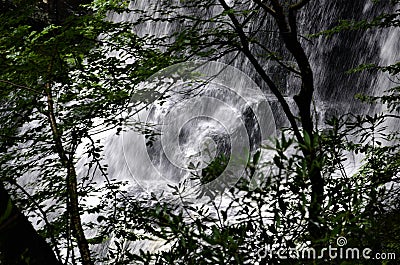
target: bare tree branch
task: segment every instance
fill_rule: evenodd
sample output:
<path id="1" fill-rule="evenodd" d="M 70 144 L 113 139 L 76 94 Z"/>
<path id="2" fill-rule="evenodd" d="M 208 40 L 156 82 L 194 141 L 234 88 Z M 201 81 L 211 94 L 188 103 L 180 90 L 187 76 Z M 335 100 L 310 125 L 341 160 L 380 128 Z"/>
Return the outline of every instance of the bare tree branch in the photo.
<path id="1" fill-rule="evenodd" d="M 268 13 L 275 17 L 276 16 L 276 12 L 272 9 L 274 8 L 272 8 L 265 3 L 260 0 L 253 0 L 254 2 L 260 6 Z"/>
<path id="2" fill-rule="evenodd" d="M 59 248 L 57 246 L 57 242 L 54 236 L 53 230 L 53 226 L 50 223 L 47 217 L 47 215 L 46 213 L 35 199 L 20 185 L 15 181 L 13 181 L 12 180 L 11 185 L 14 185 L 24 193 L 27 197 L 33 204 L 41 214 L 43 218 L 44 221 L 49 229 L 50 239 L 54 247 L 56 255 L 58 260 L 61 261 L 61 257 Z"/>
<path id="3" fill-rule="evenodd" d="M 297 140 L 301 143 L 304 143 L 303 137 L 302 137 L 294 116 L 287 102 L 275 84 L 267 74 L 256 58 L 254 56 L 250 50 L 250 44 L 248 39 L 240 23 L 235 15 L 231 12 L 227 12 L 227 14 L 234 25 L 235 26 L 235 30 L 239 37 L 242 45 L 241 50 L 246 56 L 254 66 L 257 72 L 266 83 L 273 93 L 277 98 L 281 105 L 292 127 Z M 224 0 L 218 0 L 225 11 L 230 11 L 231 9 Z"/>
<path id="4" fill-rule="evenodd" d="M 289 10 L 298 10 L 305 6 L 306 4 L 310 2 L 310 0 L 302 0 L 294 4 L 289 6 Z"/>
<path id="5" fill-rule="evenodd" d="M 40 91 L 38 91 L 32 88 L 27 86 L 14 83 L 6 80 L 0 79 L 0 83 L 1 82 L 14 86 L 15 86 L 19 88 L 27 89 L 28 90 L 34 92 L 38 94 L 40 94 Z"/>
<path id="6" fill-rule="evenodd" d="M 287 70 L 294 73 L 294 74 L 301 75 L 301 72 L 294 68 L 289 65 L 286 64 L 275 55 L 273 51 L 270 50 L 266 47 L 260 43 L 255 41 L 251 41 L 256 44 L 260 47 L 270 55 L 272 59 L 278 63 L 281 66 Z"/>

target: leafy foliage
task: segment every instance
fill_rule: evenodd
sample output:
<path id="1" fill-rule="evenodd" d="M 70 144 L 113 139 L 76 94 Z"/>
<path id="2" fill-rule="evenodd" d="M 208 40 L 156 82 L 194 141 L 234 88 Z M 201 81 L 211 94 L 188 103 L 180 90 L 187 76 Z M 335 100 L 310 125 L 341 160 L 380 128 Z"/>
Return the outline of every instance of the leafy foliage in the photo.
<path id="1" fill-rule="evenodd" d="M 269 47 L 263 44 L 259 28 L 252 28 L 249 21 L 260 18 L 260 6 L 249 8 L 249 3 L 236 3 L 238 8 L 227 10 L 214 1 L 166 1 L 168 9 L 150 5 L 148 9 L 132 8 L 128 1 L 97 1 L 82 7 L 82 11 L 56 24 L 36 1 L 17 2 L 18 8 L 0 14 L 0 64 L 8 66 L 0 71 L 0 140 L 0 160 L 1 182 L 6 184 L 13 198 L 35 224 L 40 234 L 47 238 L 60 259 L 77 264 L 75 232 L 72 228 L 70 202 L 71 196 L 66 186 L 72 169 L 81 165 L 85 172 L 76 172 L 80 211 L 93 219 L 83 222 L 94 260 L 101 263 L 124 264 L 247 264 L 279 262 L 278 249 L 320 247 L 335 243 L 336 236 L 347 236 L 350 246 L 368 246 L 379 252 L 398 252 L 399 188 L 399 140 L 397 131 L 390 132 L 388 124 L 399 119 L 399 87 L 389 88 L 386 95 L 358 97 L 372 104 L 386 104 L 388 113 L 361 116 L 349 115 L 333 118 L 310 135 L 305 129 L 299 140 L 292 129 L 282 130 L 280 137 L 261 149 L 272 158 L 264 160 L 259 149 L 249 160 L 246 177 L 220 197 L 211 196 L 209 201 L 194 201 L 186 196 L 187 186 L 183 182 L 174 188 L 173 198 L 124 190 L 125 181 L 108 178 L 108 167 L 104 162 L 104 147 L 99 135 L 106 131 L 120 132 L 126 121 L 122 115 L 128 107 L 140 109 L 152 102 L 147 95 L 156 91 L 142 91 L 137 85 L 159 70 L 176 62 L 200 57 L 214 60 L 244 50 L 238 30 L 232 30 L 232 25 L 225 17 L 235 14 L 248 36 L 248 44 L 257 52 L 259 62 L 277 61 L 283 69 L 298 74 L 298 69 L 287 61 L 292 58 L 271 42 Z M 324 196 L 318 221 L 325 229 L 317 245 L 308 230 L 313 183 L 308 172 L 313 169 L 320 170 L 324 178 Z M 398 12 L 391 14 L 383 14 L 371 21 L 353 22 L 346 21 L 318 35 L 331 35 L 346 30 L 365 30 L 371 27 L 398 27 Z M 137 26 L 154 22 L 165 23 L 176 30 L 169 36 L 155 36 L 136 33 Z M 202 182 L 206 183 L 215 178 L 225 169 L 227 157 L 218 157 L 203 171 Z M 387 66 L 363 65 L 349 72 L 376 69 L 398 75 L 399 63 Z M 110 19 L 110 11 L 122 14 L 138 13 L 137 19 L 121 22 Z M 349 163 L 358 164 L 353 172 L 348 171 Z M 151 140 L 152 130 L 143 130 Z M 143 246 L 153 245 L 155 249 L 147 251 Z M 288 259 L 287 265 L 301 261 Z M 209 9 L 219 11 L 210 15 Z M 1 220 L 8 218 L 8 210 Z"/>

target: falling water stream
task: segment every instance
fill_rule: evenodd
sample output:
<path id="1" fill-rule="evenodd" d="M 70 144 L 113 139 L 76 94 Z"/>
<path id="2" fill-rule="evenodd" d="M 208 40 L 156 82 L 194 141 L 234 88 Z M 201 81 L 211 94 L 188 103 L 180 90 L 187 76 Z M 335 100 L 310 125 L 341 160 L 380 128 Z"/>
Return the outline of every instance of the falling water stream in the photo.
<path id="1" fill-rule="evenodd" d="M 218 155 L 241 154 L 243 159 L 247 153 L 254 152 L 262 142 L 274 135 L 276 129 L 289 124 L 276 101 L 267 88 L 259 79 L 251 64 L 242 56 L 238 56 L 222 74 L 209 84 L 203 86 L 198 92 L 180 93 L 185 85 L 181 84 L 174 89 L 167 99 L 155 102 L 151 107 L 131 118 L 153 124 L 153 129 L 162 133 L 149 142 L 141 133 L 127 132 L 120 137 L 113 135 L 105 138 L 105 155 L 110 178 L 129 181 L 129 192 L 136 192 L 138 196 L 151 192 L 164 191 L 168 189 L 168 184 L 175 184 L 204 168 Z M 382 109 L 372 109 L 359 103 L 354 97 L 357 93 L 380 95 L 394 83 L 384 74 L 371 75 L 367 72 L 351 75 L 344 73 L 362 63 L 376 63 L 380 65 L 387 65 L 400 60 L 399 28 L 376 30 L 369 30 L 365 32 L 346 32 L 327 38 L 307 39 L 307 35 L 332 27 L 341 19 L 360 19 L 373 17 L 378 11 L 369 0 L 347 1 L 337 1 L 323 0 L 311 2 L 299 16 L 299 32 L 302 36 L 302 42 L 310 59 L 315 79 L 315 107 L 317 111 L 319 123 L 332 114 L 357 113 L 370 113 Z M 148 22 L 135 29 L 139 35 L 167 36 L 177 26 L 164 22 Z M 265 68 L 278 78 L 284 89 L 290 104 L 294 104 L 290 99 L 296 92 L 295 77 L 274 71 L 274 64 L 265 61 Z M 229 63 L 232 57 L 224 57 L 217 63 L 206 64 L 195 71 L 211 76 L 225 67 L 223 63 Z M 116 21 L 134 21 L 138 19 L 139 14 L 110 14 L 110 19 Z M 149 3 L 145 1 L 136 1 L 131 5 L 138 9 L 149 10 Z M 226 173 L 239 172 L 244 166 L 228 165 Z M 80 161 L 78 165 L 80 174 L 85 174 L 84 161 Z M 171 77 L 176 69 L 170 69 L 166 77 Z M 138 243 L 137 248 L 147 247 L 145 243 Z M 263 41 L 268 42 L 268 35 Z M 193 169 L 193 164 L 199 168 Z M 393 122 L 392 127 L 398 126 Z"/>
<path id="2" fill-rule="evenodd" d="M 110 137 L 106 142 L 106 153 L 109 158 L 110 171 L 114 177 L 126 179 L 134 178 L 137 184 L 152 187 L 157 186 L 162 179 L 178 181 L 186 171 L 188 164 L 201 161 L 190 161 L 200 154 L 205 145 L 214 144 L 214 155 L 225 152 L 232 142 L 242 141 L 251 151 L 272 133 L 265 133 L 260 140 L 260 125 L 265 131 L 289 125 L 284 114 L 264 83 L 260 82 L 254 69 L 243 56 L 239 56 L 230 64 L 238 70 L 231 69 L 232 73 L 225 72 L 228 78 L 219 81 L 224 86 L 229 77 L 233 78 L 231 84 L 243 84 L 243 78 L 256 81 L 251 86 L 260 86 L 259 91 L 264 91 L 264 97 L 259 93 L 252 96 L 252 106 L 246 104 L 245 100 L 240 101 L 219 84 L 193 96 L 189 94 L 186 99 L 173 96 L 161 107 L 155 102 L 150 112 L 142 113 L 138 116 L 143 121 L 164 125 L 157 129 L 170 136 L 156 140 L 151 147 L 145 146 L 144 136 L 135 134 L 125 135 L 120 142 Z M 299 13 L 299 34 L 308 55 L 314 72 L 316 92 L 314 97 L 317 120 L 320 124 L 332 114 L 340 115 L 348 112 L 357 113 L 370 113 L 381 109 L 371 109 L 354 98 L 357 93 L 380 95 L 393 84 L 386 74 L 371 75 L 367 72 L 351 75 L 345 71 L 364 63 L 375 63 L 381 65 L 386 65 L 396 62 L 400 56 L 399 29 L 369 30 L 362 32 L 347 32 L 328 38 L 321 37 L 307 40 L 307 35 L 332 27 L 341 19 L 352 19 L 356 20 L 370 18 L 378 14 L 384 8 L 390 11 L 390 5 L 383 4 L 377 9 L 369 0 L 351 1 L 330 1 L 326 0 L 308 5 L 304 12 Z M 173 23 L 150 21 L 134 28 L 138 35 L 161 36 L 168 36 L 178 26 Z M 265 68 L 283 84 L 288 101 L 294 107 L 292 97 L 296 92 L 297 83 L 296 78 L 286 73 L 275 73 L 276 64 L 265 62 Z M 121 14 L 110 14 L 110 19 L 116 21 L 137 21 L 141 13 L 133 12 Z M 138 0 L 131 3 L 131 8 L 149 11 L 151 4 L 159 3 Z M 267 101 L 274 117 L 265 117 L 261 115 L 250 117 L 253 112 L 263 112 Z M 236 127 L 244 126 L 245 134 L 231 135 Z M 202 72 L 212 71 L 216 72 L 214 63 L 203 67 Z M 220 59 L 220 63 L 229 63 L 231 56 Z M 157 174 L 152 176 L 151 170 L 156 168 Z M 265 36 L 264 42 L 271 41 Z M 217 7 L 213 12 L 221 12 Z M 261 117 L 265 120 L 253 121 Z M 245 84 L 243 90 L 249 89 Z M 239 86 L 231 90 L 237 91 Z"/>

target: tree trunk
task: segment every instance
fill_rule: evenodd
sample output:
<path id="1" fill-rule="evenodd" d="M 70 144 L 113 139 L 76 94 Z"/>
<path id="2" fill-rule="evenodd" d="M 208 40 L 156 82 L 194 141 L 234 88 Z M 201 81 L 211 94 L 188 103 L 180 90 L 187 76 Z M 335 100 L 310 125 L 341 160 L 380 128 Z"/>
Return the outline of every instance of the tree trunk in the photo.
<path id="1" fill-rule="evenodd" d="M 62 164 L 67 171 L 66 182 L 66 187 L 68 196 L 67 207 L 71 222 L 74 235 L 77 241 L 78 248 L 81 255 L 82 263 L 84 265 L 92 265 L 91 255 L 88 242 L 85 236 L 80 215 L 79 206 L 79 201 L 77 179 L 75 168 L 73 164 L 73 157 L 72 153 L 69 158 L 62 142 L 62 136 L 59 130 L 54 111 L 54 104 L 52 94 L 51 85 L 47 83 L 46 88 L 47 92 L 48 114 L 48 118 L 53 136 L 54 146 Z"/>
<path id="2" fill-rule="evenodd" d="M 293 98 L 298 108 L 302 128 L 304 133 L 307 133 L 311 141 L 311 145 L 301 149 L 306 162 L 308 174 L 311 184 L 311 199 L 309 209 L 309 215 L 308 230 L 311 238 L 314 244 L 324 236 L 324 231 L 320 225 L 324 191 L 324 180 L 319 167 L 315 162 L 319 159 L 314 141 L 318 134 L 314 130 L 311 110 L 314 87 L 313 73 L 307 56 L 301 44 L 298 39 L 297 32 L 296 12 L 307 4 L 310 0 L 301 0 L 294 4 L 285 7 L 277 0 L 271 0 L 271 7 L 266 4 L 266 1 L 254 0 L 257 4 L 273 17 L 278 27 L 280 35 L 286 48 L 294 58 L 300 70 L 301 82 L 300 92 Z M 305 142 L 295 121 L 295 117 L 289 108 L 286 101 L 283 96 L 261 66 L 259 62 L 250 50 L 248 38 L 244 32 L 242 26 L 237 19 L 233 12 L 226 12 L 233 23 L 235 30 L 239 37 L 242 45 L 241 50 L 247 57 L 253 65 L 258 74 L 260 75 L 280 102 L 291 125 L 298 142 L 304 146 Z M 231 11 L 231 9 L 224 0 L 218 0 L 226 11 Z"/>
<path id="3" fill-rule="evenodd" d="M 313 121 L 311 113 L 311 109 L 314 87 L 313 73 L 307 56 L 301 44 L 298 39 L 297 32 L 296 11 L 309 2 L 309 0 L 303 0 L 297 4 L 290 6 L 286 10 L 276 1 L 271 1 L 275 12 L 275 17 L 279 30 L 280 34 L 287 49 L 294 58 L 299 68 L 301 77 L 301 87 L 300 92 L 293 98 L 298 108 L 301 123 L 304 133 L 307 133 L 310 139 L 310 146 L 301 149 L 306 161 L 307 168 L 311 185 L 311 198 L 309 210 L 309 221 L 308 228 L 310 236 L 314 244 L 324 236 L 324 230 L 320 223 L 322 216 L 321 208 L 323 203 L 324 189 L 324 180 L 321 173 L 321 169 L 317 165 L 318 156 L 314 140 L 318 133 L 314 131 Z"/>

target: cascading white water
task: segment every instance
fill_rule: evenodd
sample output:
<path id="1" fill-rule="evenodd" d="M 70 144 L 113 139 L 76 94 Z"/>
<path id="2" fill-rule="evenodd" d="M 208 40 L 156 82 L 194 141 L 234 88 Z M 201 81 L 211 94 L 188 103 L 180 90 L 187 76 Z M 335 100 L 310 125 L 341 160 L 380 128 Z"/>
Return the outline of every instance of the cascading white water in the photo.
<path id="1" fill-rule="evenodd" d="M 366 73 L 355 75 L 347 75 L 346 71 L 362 63 L 374 62 L 384 66 L 394 62 L 399 58 L 399 49 L 397 40 L 399 36 L 399 29 L 375 31 L 371 30 L 364 33 L 356 33 L 358 38 L 349 38 L 349 32 L 327 39 L 321 37 L 312 41 L 302 40 L 304 46 L 308 52 L 315 75 L 316 92 L 315 97 L 315 106 L 319 115 L 319 123 L 321 124 L 325 118 L 332 114 L 343 114 L 349 111 L 357 113 L 364 113 L 370 111 L 354 100 L 354 95 L 359 92 L 380 94 L 393 84 L 383 73 L 376 79 Z M 370 1 L 357 1 L 357 3 L 335 3 L 327 1 L 322 1 L 309 6 L 299 16 L 299 33 L 303 36 L 328 28 L 341 19 L 359 19 L 364 17 L 371 17 L 381 10 L 374 9 Z M 119 165 L 119 170 L 110 169 L 120 177 L 134 174 L 136 179 L 149 178 L 149 165 L 141 163 L 143 157 L 147 156 L 149 150 L 139 150 L 137 146 L 140 136 L 131 136 L 137 139 L 126 139 L 122 147 L 115 147 L 116 141 L 108 145 L 108 152 L 114 153 L 122 148 L 126 149 L 130 146 L 135 146 L 124 159 L 130 161 L 135 161 L 127 169 L 121 170 L 121 157 L 114 156 L 111 164 Z M 177 141 L 167 146 L 177 146 L 181 148 L 187 148 L 188 156 L 195 156 L 198 151 L 194 139 L 204 141 L 209 135 L 224 133 L 216 127 L 215 121 L 210 120 L 198 119 L 197 125 L 193 119 L 186 133 L 192 136 L 183 135 L 186 142 L 181 145 Z M 134 29 L 139 36 L 167 36 L 179 26 L 173 23 L 149 21 Z M 173 161 L 183 161 L 184 157 L 152 157 L 164 166 L 163 171 L 170 171 L 168 175 L 175 175 L 178 171 L 172 162 L 167 167 L 165 163 Z M 214 109 L 216 113 L 221 110 L 214 107 L 212 103 L 208 106 L 201 102 L 196 107 L 190 110 L 176 106 L 179 111 L 183 111 L 187 114 L 186 121 L 191 116 L 195 117 L 200 114 L 199 109 Z M 240 55 L 232 64 L 253 78 L 256 74 L 248 62 Z M 159 1 L 132 1 L 131 8 L 151 12 L 153 5 L 160 5 Z M 110 19 L 117 21 L 136 21 L 140 19 L 141 13 L 133 12 L 119 15 L 111 14 Z M 285 77 L 281 74 L 277 77 L 284 78 L 288 97 L 293 96 L 297 90 L 297 86 L 295 78 L 291 76 Z M 272 99 L 271 104 L 278 127 L 287 125 L 286 119 L 274 100 Z M 157 146 L 152 148 L 153 155 L 157 156 L 155 148 L 167 148 L 164 146 Z M 273 64 L 266 63 L 266 67 L 273 72 Z M 161 122 L 160 117 L 153 117 L 157 122 Z M 216 6 L 212 12 L 221 12 Z M 159 115 L 154 108 L 152 116 Z M 158 111 L 167 111 L 166 106 Z M 315 15 L 314 19 L 309 18 L 311 14 Z M 227 117 L 219 116 L 224 121 Z M 233 125 L 237 122 L 233 117 Z M 315 53 L 315 47 L 320 47 Z M 171 127 L 182 125 L 175 124 Z M 221 113 L 226 113 L 223 109 Z M 133 170 L 137 172 L 127 172 Z"/>
<path id="2" fill-rule="evenodd" d="M 138 114 L 135 118 L 154 124 L 153 130 L 162 134 L 146 145 L 146 139 L 142 134 L 133 132 L 124 133 L 122 137 L 112 136 L 105 140 L 106 162 L 109 166 L 109 177 L 130 181 L 129 190 L 139 195 L 144 192 L 166 191 L 168 184 L 176 184 L 183 179 L 188 178 L 195 172 L 199 173 L 219 154 L 229 155 L 242 152 L 241 148 L 246 147 L 248 152 L 255 150 L 260 145 L 260 136 L 272 135 L 275 128 L 275 123 L 269 123 L 275 119 L 278 127 L 287 125 L 286 119 L 270 94 L 258 93 L 255 84 L 247 85 L 242 83 L 255 79 L 256 73 L 242 55 L 231 63 L 248 75 L 223 76 L 222 84 L 203 87 L 203 91 L 183 94 L 178 93 L 170 95 L 162 105 L 155 101 L 153 107 Z M 354 98 L 355 94 L 361 92 L 379 95 L 393 84 L 383 73 L 376 79 L 366 73 L 351 76 L 343 73 L 358 64 L 374 62 L 385 66 L 400 59 L 399 34 L 398 28 L 380 31 L 368 31 L 356 38 L 352 38 L 346 33 L 330 39 L 320 38 L 309 41 L 304 39 L 303 43 L 309 55 L 314 72 L 316 85 L 315 106 L 320 115 L 320 123 L 330 114 L 341 114 L 351 111 L 365 113 L 371 110 L 363 108 Z M 328 28 L 341 18 L 359 18 L 363 16 L 373 16 L 376 12 L 368 1 L 363 1 L 334 3 L 326 0 L 309 6 L 299 17 L 300 33 L 304 36 Z M 153 23 L 147 22 L 134 30 L 141 36 L 167 36 L 175 26 L 166 22 Z M 282 73 L 276 75 L 283 81 L 288 98 L 296 93 L 296 79 L 292 76 L 282 77 Z M 134 21 L 139 19 L 140 14 L 110 14 L 110 19 L 118 21 L 130 20 Z M 137 1 L 131 5 L 136 9 L 149 10 L 150 3 L 143 1 Z M 267 100 L 269 98 L 274 118 L 257 114 L 270 108 Z M 206 65 L 202 72 L 215 72 L 216 64 Z M 227 88 L 240 94 L 239 100 L 234 94 L 223 91 Z M 269 72 L 273 72 L 273 64 L 266 63 Z M 142 242 L 135 249 L 144 248 L 146 244 Z M 198 165 L 197 170 L 190 169 L 190 165 Z M 240 71 L 231 68 L 231 73 Z M 238 149 L 233 147 L 240 141 Z M 265 92 L 265 85 L 259 84 Z M 309 14 L 315 15 L 314 20 Z M 249 107 L 253 112 L 248 112 Z"/>
<path id="3" fill-rule="evenodd" d="M 380 60 L 380 65 L 387 66 L 395 63 L 399 61 L 400 55 L 400 41 L 399 43 L 400 35 L 400 28 L 393 28 L 388 30 L 387 30 L 385 38 L 382 38 L 380 44 L 381 48 L 379 56 Z M 378 96 L 382 94 L 383 90 L 387 90 L 392 87 L 398 86 L 400 82 L 400 78 L 392 77 L 386 73 L 381 73 L 377 79 L 374 91 L 374 94 Z M 392 119 L 388 121 L 387 127 L 392 130 L 396 131 L 400 129 L 400 125 L 396 119 Z"/>
<path id="4" fill-rule="evenodd" d="M 155 101 L 149 109 L 145 109 L 131 117 L 134 123 L 141 121 L 150 129 L 150 140 L 140 132 L 128 129 L 122 136 L 119 141 L 108 139 L 112 142 L 105 147 L 112 155 L 112 162 L 108 161 L 110 171 L 122 179 L 132 181 L 132 188 L 138 188 L 146 192 L 165 191 L 168 187 L 201 172 L 205 168 L 218 156 L 225 156 L 230 159 L 226 166 L 227 178 L 234 176 L 237 181 L 245 167 L 249 154 L 257 148 L 262 142 L 275 134 L 275 125 L 272 113 L 264 95 L 250 78 L 234 68 L 220 63 L 206 63 L 198 62 L 194 66 L 183 64 L 177 66 L 202 75 L 193 81 L 177 82 L 171 89 L 168 85 L 160 100 Z M 179 75 L 175 65 L 152 78 L 166 78 Z M 157 89 L 164 90 L 163 85 Z M 220 174 L 219 181 L 224 177 Z"/>

